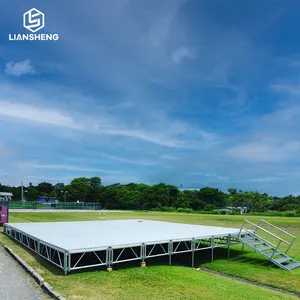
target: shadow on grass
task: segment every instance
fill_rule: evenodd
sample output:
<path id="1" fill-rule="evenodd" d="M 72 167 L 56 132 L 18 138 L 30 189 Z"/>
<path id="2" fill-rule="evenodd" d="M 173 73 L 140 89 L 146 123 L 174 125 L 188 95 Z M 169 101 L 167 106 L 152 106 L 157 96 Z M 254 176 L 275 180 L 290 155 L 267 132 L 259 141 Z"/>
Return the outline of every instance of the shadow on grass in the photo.
<path id="1" fill-rule="evenodd" d="M 239 256 L 237 257 L 232 259 L 232 261 L 238 262 L 240 263 L 244 263 L 250 265 L 262 266 L 267 267 L 273 267 L 277 269 L 278 267 L 270 261 L 265 258 L 256 257 L 258 258 L 256 258 L 244 256 Z"/>
<path id="2" fill-rule="evenodd" d="M 192 253 L 182 253 L 180 254 L 173 254 L 171 260 L 171 266 L 177 266 L 192 267 Z M 212 261 L 211 260 L 211 249 L 205 249 L 207 250 L 196 251 L 195 254 L 194 263 L 195 267 L 197 267 Z M 159 257 L 147 258 L 146 261 L 147 266 L 169 266 L 169 255 L 165 255 Z M 114 270 L 122 270 L 130 268 L 136 268 L 140 267 L 140 260 L 134 260 L 136 261 L 124 262 L 115 264 L 112 266 Z M 219 259 L 224 259 L 228 260 L 228 252 L 227 248 L 215 248 L 214 251 L 214 260 Z M 105 271 L 107 266 L 102 266 L 100 267 L 93 267 L 85 269 L 75 270 L 70 273 L 73 274 L 79 274 L 85 272 L 96 272 L 100 270 Z M 238 255 L 241 255 L 241 251 L 237 250 L 231 250 L 231 257 L 238 257 Z"/>

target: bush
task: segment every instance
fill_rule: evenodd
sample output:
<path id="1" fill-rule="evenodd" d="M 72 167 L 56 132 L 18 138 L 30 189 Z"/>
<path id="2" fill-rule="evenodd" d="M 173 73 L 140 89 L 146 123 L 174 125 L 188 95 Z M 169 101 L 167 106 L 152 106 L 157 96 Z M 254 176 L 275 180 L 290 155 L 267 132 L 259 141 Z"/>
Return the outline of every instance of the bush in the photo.
<path id="1" fill-rule="evenodd" d="M 201 214 L 219 214 L 221 213 L 217 210 L 213 210 L 209 211 L 202 210 L 204 211 L 197 211 L 194 213 Z"/>
<path id="2" fill-rule="evenodd" d="M 148 210 L 151 211 L 172 212 L 184 213 L 197 214 L 201 214 L 222 215 L 240 215 L 240 211 L 236 210 L 231 212 L 222 210 L 220 211 L 216 209 L 207 210 L 195 211 L 193 209 L 189 208 L 183 208 L 181 207 L 176 209 L 175 207 L 156 207 Z M 261 216 L 274 216 L 295 217 L 300 217 L 300 211 L 299 209 L 295 211 L 286 211 L 280 212 L 276 211 L 260 212 L 251 212 L 244 215 L 248 215 Z M 208 205 L 204 208 L 210 208 Z M 146 210 L 142 210 L 146 212 L 148 211 Z"/>
<path id="3" fill-rule="evenodd" d="M 176 212 L 176 208 L 174 207 L 162 207 L 161 206 L 160 211 L 165 212 Z"/>
<path id="4" fill-rule="evenodd" d="M 270 212 L 252 212 L 248 213 L 249 215 L 260 216 L 283 216 L 282 212 L 272 211 L 268 211 Z"/>
<path id="5" fill-rule="evenodd" d="M 217 208 L 213 205 L 210 204 L 206 205 L 205 206 L 203 209 L 205 211 L 209 211 L 210 212 L 215 210 Z"/>
<path id="6" fill-rule="evenodd" d="M 247 215 L 267 216 L 277 216 L 294 217 L 300 217 L 300 211 L 285 211 L 281 212 L 275 211 L 271 211 L 267 212 L 252 212 Z"/>
<path id="7" fill-rule="evenodd" d="M 151 211 L 161 211 L 161 208 L 157 207 L 156 208 L 152 208 Z"/>
<path id="8" fill-rule="evenodd" d="M 284 211 L 283 216 L 290 217 L 297 217 L 296 211 L 286 211 L 288 212 L 285 212 Z"/>
<path id="9" fill-rule="evenodd" d="M 177 212 L 186 213 L 193 213 L 194 211 L 190 208 L 179 208 L 178 207 Z"/>

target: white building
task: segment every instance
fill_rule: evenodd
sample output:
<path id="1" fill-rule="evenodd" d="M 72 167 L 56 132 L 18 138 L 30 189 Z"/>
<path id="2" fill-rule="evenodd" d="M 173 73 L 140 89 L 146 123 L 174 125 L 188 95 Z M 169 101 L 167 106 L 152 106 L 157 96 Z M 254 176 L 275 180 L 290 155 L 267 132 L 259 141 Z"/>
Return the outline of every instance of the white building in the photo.
<path id="1" fill-rule="evenodd" d="M 231 210 L 232 211 L 237 210 L 238 212 L 239 210 L 241 214 L 243 214 L 247 213 L 248 209 L 247 207 L 226 207 L 226 208 Z"/>
<path id="2" fill-rule="evenodd" d="M 2 200 L 7 201 L 11 201 L 12 199 L 13 194 L 12 193 L 4 192 L 0 192 L 0 201 Z"/>

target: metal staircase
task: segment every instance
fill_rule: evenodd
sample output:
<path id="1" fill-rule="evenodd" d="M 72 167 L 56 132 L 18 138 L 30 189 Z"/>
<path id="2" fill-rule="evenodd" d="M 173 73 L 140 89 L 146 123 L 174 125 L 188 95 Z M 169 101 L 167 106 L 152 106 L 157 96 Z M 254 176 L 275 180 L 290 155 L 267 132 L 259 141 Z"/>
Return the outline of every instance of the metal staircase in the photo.
<path id="1" fill-rule="evenodd" d="M 285 231 L 261 219 L 257 225 L 245 219 L 243 226 L 242 226 L 238 235 L 238 239 L 245 245 L 264 256 L 276 265 L 285 270 L 291 270 L 300 267 L 300 263 L 288 256 L 287 257 L 287 253 L 295 241 L 296 237 Z M 275 235 L 274 231 L 277 233 Z"/>

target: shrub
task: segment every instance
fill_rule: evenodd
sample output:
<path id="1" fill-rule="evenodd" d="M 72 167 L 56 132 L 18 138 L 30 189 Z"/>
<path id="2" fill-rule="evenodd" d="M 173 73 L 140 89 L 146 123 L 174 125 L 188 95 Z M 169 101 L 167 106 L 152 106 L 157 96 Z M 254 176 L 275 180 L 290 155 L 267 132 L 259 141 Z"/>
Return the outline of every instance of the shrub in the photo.
<path id="1" fill-rule="evenodd" d="M 299 217 L 300 215 L 300 211 L 285 211 L 281 212 L 277 211 L 271 211 L 267 212 L 252 212 L 247 215 L 267 216 L 277 216 L 294 217 Z"/>
<path id="2" fill-rule="evenodd" d="M 296 211 L 286 211 L 288 212 L 284 212 L 283 215 L 287 217 L 296 217 L 297 216 Z"/>
<path id="3" fill-rule="evenodd" d="M 193 213 L 194 211 L 190 208 L 179 208 L 178 207 L 177 212 L 186 213 Z"/>
<path id="4" fill-rule="evenodd" d="M 176 208 L 174 207 L 161 207 L 160 211 L 167 212 L 176 212 Z"/>
<path id="5" fill-rule="evenodd" d="M 214 205 L 208 204 L 204 206 L 206 207 L 203 208 L 204 211 L 210 211 L 210 212 L 215 210 L 216 208 Z"/>

